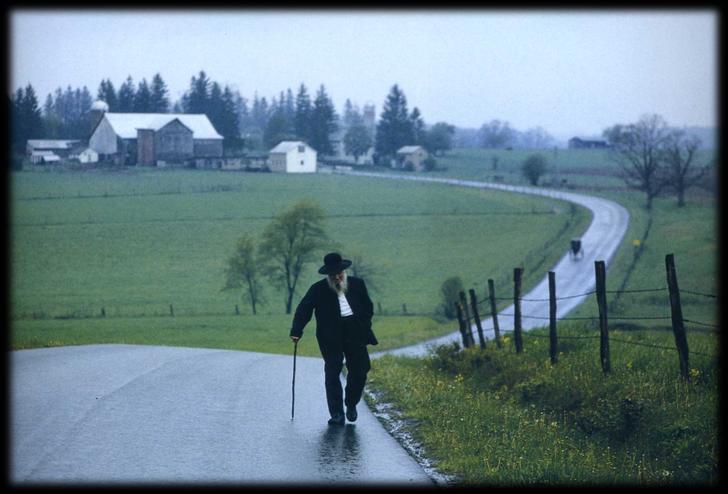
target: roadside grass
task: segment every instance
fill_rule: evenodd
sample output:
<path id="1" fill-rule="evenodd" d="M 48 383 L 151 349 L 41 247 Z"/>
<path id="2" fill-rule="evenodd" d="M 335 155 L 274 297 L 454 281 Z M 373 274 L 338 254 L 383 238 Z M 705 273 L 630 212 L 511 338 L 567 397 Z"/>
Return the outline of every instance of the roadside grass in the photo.
<path id="1" fill-rule="evenodd" d="M 31 320 L 13 321 L 12 350 L 44 347 L 93 344 L 124 344 L 157 345 L 240 350 L 279 354 L 292 353 L 292 344 L 288 336 L 292 316 L 279 314 L 274 316 L 229 315 L 225 316 L 213 315 L 178 317 L 163 316 L 124 318 L 90 318 L 57 320 L 53 321 Z M 382 316 L 376 318 L 375 331 L 380 344 L 369 349 L 378 351 L 395 348 L 423 339 L 433 338 L 442 334 L 443 326 L 429 317 L 417 316 Z M 311 323 L 304 331 L 304 336 L 299 343 L 298 354 L 308 356 L 320 356 L 315 336 L 315 324 Z"/>
<path id="2" fill-rule="evenodd" d="M 524 335 L 524 351 L 517 355 L 509 335 L 502 350 L 489 343 L 485 350 L 475 347 L 462 351 L 456 346 L 440 346 L 426 358 L 382 356 L 370 372 L 368 401 L 393 403 L 427 457 L 434 461 L 438 470 L 457 479 L 456 484 L 512 485 L 677 485 L 714 484 L 718 478 L 718 368 L 716 336 L 705 333 L 694 338 L 692 350 L 713 357 L 694 355 L 690 363 L 691 382 L 682 381 L 671 333 L 641 330 L 609 333 L 622 343 L 611 343 L 612 372 L 605 376 L 599 364 L 599 339 L 562 339 L 558 363 L 550 364 L 546 330 L 535 330 Z M 590 332 L 579 326 L 561 325 L 560 336 L 583 336 Z"/>
<path id="3" fill-rule="evenodd" d="M 390 337 L 405 345 L 452 331 L 455 327 L 437 315 L 440 285 L 446 278 L 457 274 L 470 286 L 482 287 L 489 276 L 507 280 L 514 261 L 526 259 L 525 288 L 541 279 L 543 269 L 562 255 L 566 239 L 584 230 L 590 220 L 588 212 L 559 201 L 498 192 L 334 175 L 301 176 L 182 170 L 169 171 L 139 170 L 118 172 L 24 172 L 12 174 L 10 254 L 11 258 L 11 346 L 43 345 L 43 339 L 67 341 L 61 334 L 77 326 L 88 343 L 105 333 L 94 326 L 107 328 L 103 341 L 110 341 L 117 326 L 120 340 L 129 338 L 139 323 L 141 332 L 159 332 L 176 344 L 183 344 L 180 335 L 162 330 L 173 321 L 181 327 L 198 328 L 199 336 L 187 330 L 192 345 L 203 345 L 212 325 L 219 325 L 220 334 L 242 322 L 280 336 L 285 344 L 291 316 L 283 317 L 283 295 L 265 282 L 265 300 L 254 317 L 241 293 L 223 292 L 225 261 L 241 233 L 259 234 L 274 215 L 306 196 L 319 201 L 328 214 L 327 228 L 332 238 L 331 247 L 349 255 L 358 254 L 378 271 L 371 281 L 377 335 L 398 328 Z M 276 346 L 255 338 L 235 339 L 228 343 L 250 350 L 271 351 Z M 310 283 L 318 279 L 318 263 L 312 262 L 302 274 L 295 304 Z M 389 325 L 387 317 L 401 316 L 407 314 L 400 323 Z M 423 317 L 420 329 L 412 329 L 413 316 Z M 173 311 L 175 319 L 163 319 Z M 154 345 L 165 340 L 153 337 Z M 241 315 L 234 317 L 236 304 Z"/>

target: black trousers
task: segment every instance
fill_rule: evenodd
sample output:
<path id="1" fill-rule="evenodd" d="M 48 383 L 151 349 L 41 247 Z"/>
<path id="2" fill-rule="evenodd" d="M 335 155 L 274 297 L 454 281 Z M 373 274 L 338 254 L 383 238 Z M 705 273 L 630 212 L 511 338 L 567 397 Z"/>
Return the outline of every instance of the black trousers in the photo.
<path id="1" fill-rule="evenodd" d="M 350 317 L 341 319 L 341 338 L 331 341 L 323 342 L 319 341 L 319 346 L 324 359 L 325 383 L 327 402 L 330 415 L 340 414 L 344 412 L 344 406 L 354 406 L 360 401 L 366 381 L 367 374 L 371 367 L 370 360 L 366 345 L 361 339 L 360 331 L 354 318 Z M 340 376 L 345 358 L 347 373 L 345 390 L 342 390 Z"/>

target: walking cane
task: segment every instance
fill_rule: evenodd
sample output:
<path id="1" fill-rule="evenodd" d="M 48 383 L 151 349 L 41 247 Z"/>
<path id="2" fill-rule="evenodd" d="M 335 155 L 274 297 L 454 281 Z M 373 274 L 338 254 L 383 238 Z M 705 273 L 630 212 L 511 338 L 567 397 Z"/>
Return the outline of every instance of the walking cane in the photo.
<path id="1" fill-rule="evenodd" d="M 292 393 L 292 399 L 291 420 L 293 421 L 294 417 L 295 395 L 295 381 L 296 363 L 297 345 L 298 341 L 294 341 L 294 347 L 293 370 Z"/>

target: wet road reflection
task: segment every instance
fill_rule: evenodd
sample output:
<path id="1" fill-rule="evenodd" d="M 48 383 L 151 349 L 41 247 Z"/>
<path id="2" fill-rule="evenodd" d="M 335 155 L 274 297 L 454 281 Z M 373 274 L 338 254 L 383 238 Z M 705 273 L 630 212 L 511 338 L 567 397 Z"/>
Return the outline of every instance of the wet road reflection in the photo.
<path id="1" fill-rule="evenodd" d="M 328 426 L 321 435 L 319 443 L 319 449 L 318 468 L 322 478 L 327 480 L 350 481 L 363 477 L 364 472 L 364 466 L 359 436 L 355 425 L 350 424 L 343 426 Z"/>

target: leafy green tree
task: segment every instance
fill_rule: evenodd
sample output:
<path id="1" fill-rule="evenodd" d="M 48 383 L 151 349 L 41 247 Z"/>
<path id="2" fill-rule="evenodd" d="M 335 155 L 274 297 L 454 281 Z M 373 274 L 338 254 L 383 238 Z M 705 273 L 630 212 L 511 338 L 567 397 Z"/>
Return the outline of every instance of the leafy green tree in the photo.
<path id="1" fill-rule="evenodd" d="M 395 84 L 391 89 L 384 104 L 380 120 L 377 125 L 376 132 L 375 145 L 376 151 L 380 156 L 392 158 L 396 155 L 397 150 L 403 146 L 412 144 L 414 141 L 414 133 L 411 119 L 409 117 L 406 98 L 402 90 Z"/>
<path id="2" fill-rule="evenodd" d="M 537 186 L 540 178 L 547 170 L 547 163 L 545 157 L 540 154 L 530 154 L 524 161 L 521 168 L 522 173 L 531 185 Z"/>
<path id="3" fill-rule="evenodd" d="M 426 134 L 423 145 L 427 151 L 435 155 L 442 154 L 446 151 L 452 149 L 453 141 L 453 137 L 455 133 L 455 126 L 442 122 L 438 122 L 429 129 Z"/>
<path id="4" fill-rule="evenodd" d="M 354 155 L 355 163 L 358 163 L 359 157 L 367 153 L 367 152 L 372 146 L 372 138 L 369 129 L 362 123 L 349 127 L 344 136 L 343 140 L 346 154 Z"/>
<path id="5" fill-rule="evenodd" d="M 259 262 L 256 255 L 256 249 L 254 239 L 248 234 L 244 234 L 237 242 L 234 254 L 228 258 L 225 272 L 226 280 L 223 290 L 244 289 L 244 293 L 247 293 L 253 315 L 257 314 L 257 305 L 263 301 L 259 279 L 260 269 Z"/>
<path id="6" fill-rule="evenodd" d="M 325 214 L 322 208 L 312 200 L 304 199 L 288 209 L 275 216 L 272 222 L 265 228 L 259 248 L 260 257 L 264 259 L 264 268 L 266 273 L 275 284 L 285 290 L 285 309 L 287 314 L 291 313 L 292 302 L 300 275 L 306 265 L 316 260 L 316 253 L 328 244 L 328 237 L 324 229 Z"/>
<path id="7" fill-rule="evenodd" d="M 321 155 L 331 155 L 334 153 L 333 146 L 331 142 L 331 135 L 337 131 L 337 117 L 333 103 L 327 94 L 324 85 L 321 85 L 314 101 L 311 116 L 311 134 L 309 144 Z"/>
<path id="8" fill-rule="evenodd" d="M 464 291 L 462 279 L 458 276 L 454 276 L 447 279 L 442 283 L 440 292 L 442 303 L 441 307 L 445 316 L 446 317 L 451 320 L 456 318 L 457 314 L 454 306 L 455 302 L 459 302 L 459 292 Z"/>
<path id="9" fill-rule="evenodd" d="M 135 91 L 133 81 L 130 75 L 128 76 L 124 83 L 120 86 L 118 94 L 118 108 L 116 111 L 124 113 L 134 111 L 134 107 Z"/>

